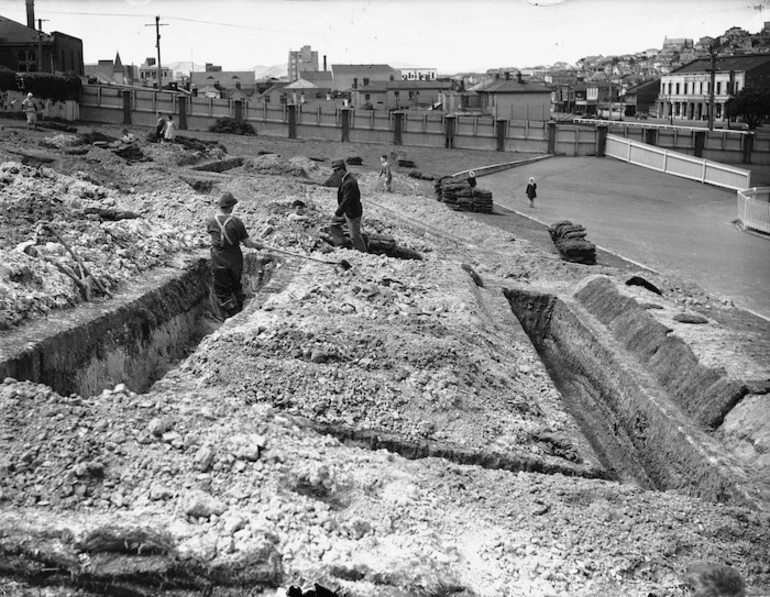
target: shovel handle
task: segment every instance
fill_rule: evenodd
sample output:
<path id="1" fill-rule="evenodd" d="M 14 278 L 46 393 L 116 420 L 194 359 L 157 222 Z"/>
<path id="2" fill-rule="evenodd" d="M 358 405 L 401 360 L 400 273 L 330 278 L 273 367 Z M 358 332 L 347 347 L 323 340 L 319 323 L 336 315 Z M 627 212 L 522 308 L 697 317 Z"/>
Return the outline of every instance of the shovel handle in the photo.
<path id="1" fill-rule="evenodd" d="M 325 260 L 297 253 L 292 252 L 263 244 L 264 250 L 270 252 L 274 252 L 283 254 L 299 258 L 326 264 L 334 265 L 338 265 L 337 262 Z"/>

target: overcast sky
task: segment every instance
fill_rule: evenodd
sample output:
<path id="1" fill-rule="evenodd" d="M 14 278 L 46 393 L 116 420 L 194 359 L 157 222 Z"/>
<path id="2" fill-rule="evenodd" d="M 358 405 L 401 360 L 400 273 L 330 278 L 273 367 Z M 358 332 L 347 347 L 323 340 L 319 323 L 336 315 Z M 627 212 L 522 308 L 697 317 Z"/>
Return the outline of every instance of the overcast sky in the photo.
<path id="1" fill-rule="evenodd" d="M 35 0 L 35 18 L 43 20 L 43 30 L 63 32 L 83 39 L 86 64 L 113 58 L 118 51 L 124 64 L 140 64 L 149 56 L 156 57 L 155 16 L 161 16 L 161 63 L 187 61 L 218 64 L 226 70 L 246 70 L 256 65 L 286 65 L 288 52 L 309 45 L 330 63 L 384 63 L 437 68 L 442 75 L 505 66 L 527 67 L 563 61 L 572 64 L 586 55 L 614 55 L 661 47 L 664 37 L 699 39 L 707 35 L 715 36 L 736 25 L 755 34 L 770 17 L 770 0 L 318 0 Z M 0 15 L 26 24 L 26 0 L 0 0 Z"/>

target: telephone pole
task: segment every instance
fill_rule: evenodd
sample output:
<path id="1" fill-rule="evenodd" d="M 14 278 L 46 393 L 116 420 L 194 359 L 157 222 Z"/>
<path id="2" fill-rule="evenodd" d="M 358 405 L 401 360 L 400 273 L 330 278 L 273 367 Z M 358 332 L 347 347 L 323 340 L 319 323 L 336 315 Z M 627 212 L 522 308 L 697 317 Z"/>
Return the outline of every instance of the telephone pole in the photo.
<path id="1" fill-rule="evenodd" d="M 715 91 L 716 58 L 716 53 L 713 45 L 709 45 L 709 49 L 711 62 L 710 77 L 709 110 L 708 127 L 710 131 L 714 131 Z"/>
<path id="2" fill-rule="evenodd" d="M 38 23 L 38 32 L 37 30 L 38 45 L 37 68 L 38 72 L 42 72 L 43 65 L 42 38 L 42 21 L 48 21 L 48 19 L 37 19 Z"/>
<path id="3" fill-rule="evenodd" d="M 157 83 L 159 92 L 162 88 L 162 79 L 161 56 L 161 50 L 160 41 L 161 37 L 160 32 L 160 26 L 166 26 L 169 24 L 160 24 L 160 16 L 156 16 L 155 19 L 156 36 L 157 58 Z M 152 24 L 147 24 L 144 26 L 152 26 Z"/>

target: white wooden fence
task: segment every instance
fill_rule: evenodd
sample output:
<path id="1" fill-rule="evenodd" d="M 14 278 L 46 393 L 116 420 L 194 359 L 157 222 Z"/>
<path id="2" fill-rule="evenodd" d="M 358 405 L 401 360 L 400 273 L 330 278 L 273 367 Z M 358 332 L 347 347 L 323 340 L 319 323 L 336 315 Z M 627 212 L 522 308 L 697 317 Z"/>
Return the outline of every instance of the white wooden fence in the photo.
<path id="1" fill-rule="evenodd" d="M 770 187 L 764 187 L 760 188 L 754 187 L 737 191 L 737 212 L 738 218 L 744 228 L 748 228 L 770 234 Z"/>
<path id="2" fill-rule="evenodd" d="M 605 151 L 605 155 L 637 165 L 697 181 L 735 190 L 746 189 L 750 187 L 750 171 L 739 168 L 661 148 L 614 135 L 608 134 Z"/>

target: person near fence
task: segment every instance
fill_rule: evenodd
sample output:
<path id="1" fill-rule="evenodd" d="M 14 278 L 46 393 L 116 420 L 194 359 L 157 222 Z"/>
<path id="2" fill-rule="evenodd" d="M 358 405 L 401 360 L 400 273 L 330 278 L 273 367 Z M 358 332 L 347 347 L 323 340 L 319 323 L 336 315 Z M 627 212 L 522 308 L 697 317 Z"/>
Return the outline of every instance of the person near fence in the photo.
<path id="1" fill-rule="evenodd" d="M 346 223 L 354 249 L 366 253 L 367 247 L 361 232 L 362 208 L 360 191 L 357 180 L 347 170 L 344 160 L 339 159 L 332 161 L 332 169 L 339 182 L 337 201 L 338 205 L 330 224 L 330 231 L 333 238 L 342 238 L 342 225 Z"/>
<path id="2" fill-rule="evenodd" d="M 169 115 L 166 123 L 165 128 L 163 133 L 165 141 L 173 143 L 175 140 L 175 135 L 176 125 L 173 119 L 173 115 Z"/>
<path id="3" fill-rule="evenodd" d="M 211 262 L 213 281 L 213 290 L 225 319 L 242 311 L 246 296 L 242 289 L 243 256 L 240 245 L 259 250 L 264 248 L 263 244 L 249 238 L 248 233 L 242 220 L 231 213 L 238 201 L 230 192 L 225 192 L 218 201 L 219 213 L 205 220 L 207 231 L 210 235 L 211 247 Z"/>
<path id="4" fill-rule="evenodd" d="M 469 185 L 472 189 L 476 187 L 477 183 L 475 173 L 472 169 L 468 174 L 467 179 L 467 181 Z"/>
<path id="5" fill-rule="evenodd" d="M 531 208 L 534 208 L 534 201 L 537 196 L 536 193 L 537 185 L 535 181 L 534 177 L 530 177 L 528 184 L 526 188 L 526 195 L 529 200 Z"/>
<path id="6" fill-rule="evenodd" d="M 388 192 L 392 192 L 392 172 L 387 156 L 383 154 L 381 157 L 381 169 L 378 178 L 385 176 L 385 187 Z"/>
<path id="7" fill-rule="evenodd" d="M 155 142 L 159 143 L 162 142 L 166 121 L 163 115 L 159 112 L 157 112 L 157 119 L 155 131 Z"/>
<path id="8" fill-rule="evenodd" d="M 37 128 L 37 104 L 34 98 L 33 93 L 29 92 L 21 104 L 22 109 L 25 113 L 27 122 L 27 128 Z"/>

